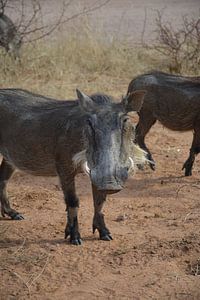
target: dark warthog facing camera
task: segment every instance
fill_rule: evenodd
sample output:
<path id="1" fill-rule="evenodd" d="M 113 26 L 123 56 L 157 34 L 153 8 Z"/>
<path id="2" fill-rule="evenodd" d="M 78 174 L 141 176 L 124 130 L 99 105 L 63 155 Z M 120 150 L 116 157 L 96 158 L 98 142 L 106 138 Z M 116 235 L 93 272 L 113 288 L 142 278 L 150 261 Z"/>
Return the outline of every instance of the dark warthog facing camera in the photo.
<path id="1" fill-rule="evenodd" d="M 74 244 L 81 244 L 78 223 L 78 214 L 79 201 L 75 191 L 75 175 L 83 170 L 90 175 L 92 186 L 94 206 L 93 231 L 98 230 L 101 240 L 112 240 L 111 235 L 105 224 L 102 209 L 107 194 L 117 192 L 122 189 L 130 171 L 135 168 L 135 164 L 146 160 L 144 152 L 132 142 L 133 126 L 127 114 L 131 111 L 140 111 L 145 91 L 139 91 L 132 93 L 119 103 L 112 102 L 111 98 L 105 95 L 99 94 L 89 97 L 77 90 L 78 100 L 72 101 L 60 101 L 48 98 L 19 89 L 1 89 L 0 94 L 0 152 L 3 158 L 0 168 L 0 199 L 2 216 L 7 215 L 16 220 L 24 218 L 20 213 L 11 208 L 6 192 L 6 185 L 14 170 L 18 169 L 37 176 L 59 176 L 67 209 L 67 223 L 65 231 L 65 237 L 70 236 L 70 242 Z"/>
<path id="2" fill-rule="evenodd" d="M 163 125 L 171 130 L 184 131 L 194 130 L 193 140 L 188 159 L 185 162 L 182 169 L 185 169 L 185 176 L 189 176 L 192 175 L 192 167 L 196 156 L 200 151 L 200 77 L 188 77 L 172 75 L 156 71 L 151 73 L 141 75 L 132 80 L 129 85 L 127 95 L 139 89 L 145 89 L 147 92 L 145 96 L 143 105 L 139 113 L 139 121 L 136 128 L 136 139 L 140 147 L 147 151 L 148 155 L 149 163 L 152 169 L 154 169 L 155 165 L 150 152 L 146 146 L 144 140 L 146 135 L 157 119 Z"/>
<path id="3" fill-rule="evenodd" d="M 15 59 L 19 58 L 19 51 L 21 47 L 22 41 L 20 34 L 17 30 L 15 26 L 9 17 L 8 18 L 5 14 L 1 13 L 0 16 L 0 46 L 4 47 L 6 51 L 12 55 Z"/>

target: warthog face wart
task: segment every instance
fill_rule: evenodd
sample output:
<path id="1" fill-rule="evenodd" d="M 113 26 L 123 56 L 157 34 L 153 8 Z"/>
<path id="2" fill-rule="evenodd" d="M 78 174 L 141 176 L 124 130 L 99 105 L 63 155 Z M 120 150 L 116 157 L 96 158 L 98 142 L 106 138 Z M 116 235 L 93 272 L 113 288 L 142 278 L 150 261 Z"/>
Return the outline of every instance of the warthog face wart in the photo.
<path id="1" fill-rule="evenodd" d="M 121 103 L 113 103 L 109 97 L 105 96 L 101 99 L 102 105 L 97 104 L 94 99 L 91 98 L 78 91 L 78 96 L 81 106 L 84 111 L 89 112 L 85 122 L 84 133 L 85 150 L 75 155 L 74 161 L 81 163 L 86 173 L 88 173 L 92 182 L 99 191 L 105 191 L 108 193 L 114 193 L 121 190 L 128 177 L 128 173 L 135 168 L 135 162 L 139 156 L 145 160 L 144 152 L 138 150 L 137 158 L 135 157 L 136 147 L 132 140 L 133 126 L 127 112 L 140 110 L 145 92 L 141 91 L 131 94 L 128 98 L 123 99 Z"/>

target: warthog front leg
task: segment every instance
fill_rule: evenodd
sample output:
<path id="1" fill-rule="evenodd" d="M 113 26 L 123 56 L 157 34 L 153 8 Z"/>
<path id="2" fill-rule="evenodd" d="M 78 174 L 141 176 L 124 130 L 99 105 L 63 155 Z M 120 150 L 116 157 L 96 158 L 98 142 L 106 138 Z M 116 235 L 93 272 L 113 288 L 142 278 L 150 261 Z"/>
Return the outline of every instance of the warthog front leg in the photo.
<path id="1" fill-rule="evenodd" d="M 190 154 L 188 158 L 184 164 L 183 165 L 182 170 L 186 169 L 185 170 L 185 176 L 191 176 L 192 174 L 192 168 L 195 160 L 195 156 L 199 153 L 200 153 L 200 135 L 199 130 L 195 129 L 194 128 L 194 133 L 192 145 L 190 150 Z"/>
<path id="2" fill-rule="evenodd" d="M 98 191 L 94 185 L 92 185 L 93 198 L 94 204 L 94 208 L 93 227 L 93 234 L 97 228 L 101 240 L 109 241 L 112 240 L 112 237 L 108 228 L 106 227 L 104 219 L 104 216 L 102 212 L 103 205 L 106 199 L 106 193 L 104 192 Z"/>
<path id="3" fill-rule="evenodd" d="M 149 131 L 151 127 L 155 124 L 156 120 L 150 111 L 148 111 L 142 108 L 140 112 L 139 113 L 139 121 L 136 127 L 136 133 L 135 140 L 141 148 L 147 152 L 147 158 L 149 161 L 149 165 L 152 170 L 155 170 L 155 162 L 150 152 L 145 143 L 145 137 L 146 135 Z M 140 169 L 140 166 L 139 167 Z"/>
<path id="4" fill-rule="evenodd" d="M 58 168 L 58 172 L 60 179 L 61 184 L 64 195 L 64 199 L 66 204 L 67 218 L 67 224 L 65 230 L 65 238 L 66 240 L 69 235 L 70 239 L 70 243 L 75 245 L 79 245 L 82 243 L 80 233 L 79 234 L 78 216 L 79 200 L 75 192 L 75 178 L 75 174 L 67 175 L 68 168 L 66 169 L 62 166 Z"/>
<path id="5" fill-rule="evenodd" d="M 65 238 L 66 240 L 69 235 L 70 239 L 70 243 L 76 245 L 81 245 L 82 241 L 81 242 L 81 237 L 79 232 L 78 217 L 79 198 L 75 195 L 75 191 L 69 190 L 68 191 L 63 194 L 65 194 L 65 198 L 67 215 L 67 224 L 65 230 Z"/>
<path id="6" fill-rule="evenodd" d="M 7 215 L 11 217 L 11 219 L 16 220 L 21 220 L 25 218 L 18 212 L 10 207 L 10 203 L 7 196 L 7 192 L 6 189 L 8 181 L 11 177 L 14 171 L 14 168 L 4 159 L 3 158 L 0 168 L 0 194 L 1 212 L 1 213 L 4 218 L 6 214 Z"/>

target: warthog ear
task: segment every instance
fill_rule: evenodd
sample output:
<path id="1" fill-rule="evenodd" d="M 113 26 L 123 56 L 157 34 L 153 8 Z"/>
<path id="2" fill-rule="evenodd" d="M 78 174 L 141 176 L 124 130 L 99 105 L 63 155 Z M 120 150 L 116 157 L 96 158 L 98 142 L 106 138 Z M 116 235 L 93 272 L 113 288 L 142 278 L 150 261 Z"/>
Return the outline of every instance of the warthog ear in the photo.
<path id="1" fill-rule="evenodd" d="M 79 101 L 79 103 L 82 109 L 84 109 L 86 111 L 91 111 L 94 107 L 94 103 L 92 99 L 88 96 L 81 92 L 80 90 L 76 89 L 77 96 Z"/>
<path id="2" fill-rule="evenodd" d="M 128 94 L 122 101 L 125 108 L 126 112 L 134 111 L 139 112 L 142 106 L 145 94 L 146 94 L 146 91 L 144 90 L 138 90 Z"/>

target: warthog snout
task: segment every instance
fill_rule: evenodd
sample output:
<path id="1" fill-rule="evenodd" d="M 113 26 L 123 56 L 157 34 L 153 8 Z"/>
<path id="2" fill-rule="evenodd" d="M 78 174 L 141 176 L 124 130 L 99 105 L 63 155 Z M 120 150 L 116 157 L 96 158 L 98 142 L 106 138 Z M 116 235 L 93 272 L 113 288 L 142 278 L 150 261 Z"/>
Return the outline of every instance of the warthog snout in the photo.
<path id="1" fill-rule="evenodd" d="M 94 184 L 98 191 L 104 191 L 107 193 L 114 193 L 118 192 L 124 188 L 124 182 L 127 180 L 128 176 L 128 168 L 118 168 L 117 170 L 113 170 L 115 171 L 109 173 L 104 170 L 91 169 L 90 176 L 93 186 Z"/>
<path id="2" fill-rule="evenodd" d="M 99 185 L 94 184 L 96 187 L 98 191 L 106 192 L 107 194 L 111 194 L 116 193 L 122 190 L 123 188 L 124 187 L 120 184 L 115 181 L 117 180 L 112 180 L 114 181 L 108 181 L 101 183 L 103 184 L 97 184 Z"/>

